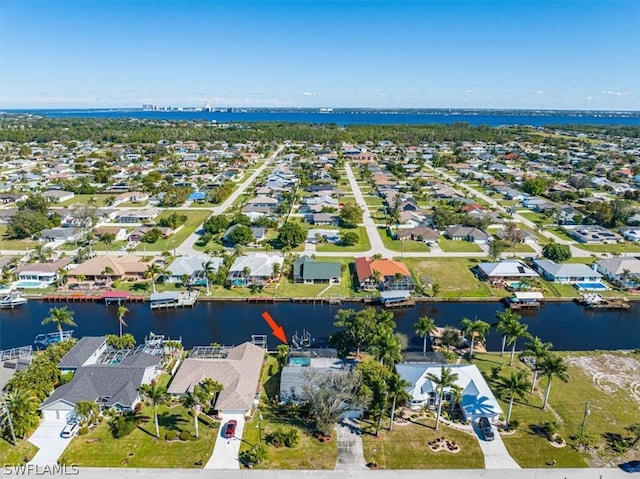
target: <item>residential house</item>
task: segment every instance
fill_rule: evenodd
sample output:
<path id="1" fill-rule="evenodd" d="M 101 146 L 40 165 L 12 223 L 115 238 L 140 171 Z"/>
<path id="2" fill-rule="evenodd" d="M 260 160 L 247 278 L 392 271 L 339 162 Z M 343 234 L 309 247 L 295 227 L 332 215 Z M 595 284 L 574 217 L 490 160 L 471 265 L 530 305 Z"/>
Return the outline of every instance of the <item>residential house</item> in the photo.
<path id="1" fill-rule="evenodd" d="M 193 391 L 195 386 L 209 378 L 222 384 L 223 388 L 216 398 L 214 408 L 220 414 L 248 414 L 257 406 L 261 387 L 260 376 L 266 350 L 246 341 L 245 343 L 225 351 L 227 357 L 202 357 L 192 356 L 184 360 L 171 382 L 167 391 L 171 395 L 179 397 Z"/>
<path id="2" fill-rule="evenodd" d="M 280 377 L 280 382 L 279 399 L 281 403 L 299 403 L 304 397 L 304 386 L 309 383 L 310 376 L 315 375 L 336 375 L 345 374 L 349 371 L 342 360 L 338 358 L 336 349 L 310 349 L 302 351 L 291 351 L 287 359 L 287 363 L 282 369 Z"/>
<path id="3" fill-rule="evenodd" d="M 640 259 L 636 257 L 612 257 L 614 258 L 601 259 L 596 262 L 597 271 L 604 275 L 610 281 L 615 284 L 623 286 L 630 289 L 640 289 Z"/>
<path id="4" fill-rule="evenodd" d="M 127 229 L 115 226 L 111 227 L 112 226 L 99 226 L 101 227 L 96 227 L 93 231 L 94 236 L 99 240 L 101 239 L 103 235 L 108 233 L 114 235 L 116 241 L 125 241 L 127 238 Z"/>
<path id="5" fill-rule="evenodd" d="M 379 289 L 383 291 L 412 291 L 416 289 L 407 266 L 402 262 L 388 259 L 372 259 L 368 257 L 355 258 L 355 267 L 360 289 L 369 290 Z"/>
<path id="6" fill-rule="evenodd" d="M 284 260 L 283 256 L 278 254 L 256 253 L 249 253 L 236 259 L 230 268 L 227 278 L 227 282 L 232 286 L 264 285 L 275 277 L 274 268 L 276 263 L 281 270 Z"/>
<path id="7" fill-rule="evenodd" d="M 477 265 L 476 269 L 478 277 L 482 280 L 490 281 L 520 280 L 524 278 L 538 278 L 539 276 L 534 270 L 522 262 L 514 260 L 506 260 L 499 262 L 482 262 Z"/>
<path id="8" fill-rule="evenodd" d="M 138 280 L 144 279 L 145 273 L 147 269 L 147 263 L 141 262 L 141 257 L 133 255 L 124 255 L 120 256 L 106 255 L 99 255 L 84 262 L 68 272 L 66 277 L 68 283 L 76 283 L 85 281 L 103 281 L 106 279 L 113 281 L 117 279 L 121 280 L 125 279 Z"/>
<path id="9" fill-rule="evenodd" d="M 76 195 L 72 192 L 60 190 L 49 190 L 42 193 L 42 195 L 48 203 L 60 203 L 71 199 Z"/>
<path id="10" fill-rule="evenodd" d="M 43 403 L 40 409 L 45 418 L 54 419 L 68 419 L 74 416 L 74 408 L 79 401 L 88 401 L 97 403 L 101 410 L 114 409 L 124 412 L 132 411 L 141 400 L 139 389 L 142 385 L 149 384 L 158 377 L 160 370 L 159 365 L 161 357 L 142 352 L 135 352 L 127 355 L 119 362 L 115 363 L 111 360 L 103 363 L 100 356 L 93 362 L 97 350 L 103 346 L 99 345 L 84 365 L 77 366 L 70 382 L 59 386 Z M 88 352 L 89 346 L 96 345 L 97 341 L 93 343 L 77 343 L 74 347 L 80 346 Z M 61 361 L 61 365 L 65 367 L 65 362 Z"/>
<path id="11" fill-rule="evenodd" d="M 60 227 L 51 228 L 43 229 L 40 233 L 40 238 L 45 241 L 50 242 L 59 241 L 68 242 L 72 242 L 78 240 L 82 235 L 82 229 L 78 228 Z"/>
<path id="12" fill-rule="evenodd" d="M 118 223 L 130 224 L 135 223 L 145 223 L 149 222 L 159 215 L 159 210 L 154 208 L 147 208 L 149 209 L 133 210 L 129 210 L 118 213 L 115 220 Z"/>
<path id="13" fill-rule="evenodd" d="M 173 229 L 169 227 L 147 226 L 142 226 L 135 229 L 129 234 L 127 239 L 131 242 L 141 242 L 146 233 L 154 229 L 158 230 L 160 233 L 162 238 L 166 239 L 170 237 L 174 233 Z"/>
<path id="14" fill-rule="evenodd" d="M 568 235 L 581 243 L 590 244 L 607 244 L 609 243 L 614 244 L 619 242 L 623 239 L 620 235 L 598 225 L 582 225 L 574 227 L 564 227 Z"/>
<path id="15" fill-rule="evenodd" d="M 45 285 L 50 285 L 56 282 L 59 277 L 58 272 L 63 268 L 70 264 L 72 260 L 71 258 L 62 258 L 55 261 L 47 263 L 32 263 L 26 264 L 15 269 L 14 271 L 19 281 L 37 281 Z"/>
<path id="16" fill-rule="evenodd" d="M 145 203 L 149 201 L 149 196 L 147 193 L 134 191 L 135 192 L 126 192 L 122 193 L 116 197 L 113 203 L 113 206 L 117 206 L 124 203 Z"/>
<path id="17" fill-rule="evenodd" d="M 266 229 L 262 227 L 254 227 L 250 227 L 253 237 L 252 243 L 257 243 L 266 239 Z M 232 246 L 234 241 L 231 241 L 230 236 L 231 232 L 243 225 L 239 224 L 234 224 L 228 228 L 225 232 L 222 237 L 223 241 L 226 245 Z"/>
<path id="18" fill-rule="evenodd" d="M 438 385 L 429 377 L 434 376 L 439 378 L 443 367 L 448 369 L 457 376 L 454 385 L 461 390 L 461 396 L 460 407 L 465 421 L 473 421 L 481 417 L 487 417 L 491 421 L 496 421 L 503 412 L 498 402 L 476 365 L 469 365 L 459 364 L 446 366 L 430 363 L 398 364 L 396 369 L 400 377 L 408 383 L 406 390 L 410 398 L 410 404 L 412 408 L 420 408 L 426 406 L 436 410 L 439 401 L 451 401 L 453 397 L 453 387 L 445 388 L 442 399 L 438 395 Z"/>
<path id="19" fill-rule="evenodd" d="M 621 232 L 624 238 L 628 241 L 636 242 L 640 241 L 640 228 L 628 228 L 621 230 Z"/>
<path id="20" fill-rule="evenodd" d="M 444 234 L 452 240 L 461 240 L 473 242 L 479 244 L 487 244 L 491 240 L 491 236 L 479 228 L 457 225 L 451 226 L 446 229 Z"/>
<path id="21" fill-rule="evenodd" d="M 63 373 L 70 372 L 74 372 L 81 367 L 96 364 L 100 356 L 106 351 L 107 347 L 106 336 L 99 336 L 95 337 L 89 336 L 83 336 L 67 353 L 60 361 L 57 366 Z"/>
<path id="22" fill-rule="evenodd" d="M 318 244 L 319 242 L 336 243 L 340 241 L 340 234 L 339 230 L 327 229 L 310 229 L 307 233 L 307 237 L 305 241 L 311 244 Z"/>
<path id="23" fill-rule="evenodd" d="M 542 277 L 548 280 L 561 283 L 572 283 L 591 282 L 593 283 L 600 282 L 603 275 L 584 264 L 572 263 L 555 263 L 554 261 L 546 259 L 533 259 L 533 265 Z"/>
<path id="24" fill-rule="evenodd" d="M 19 193 L 18 194 L 14 193 L 2 193 L 4 194 L 0 194 L 0 204 L 4 204 L 17 203 L 18 201 L 22 201 L 28 198 L 28 195 L 23 194 Z"/>
<path id="25" fill-rule="evenodd" d="M 411 228 L 401 228 L 392 232 L 396 239 L 401 240 L 409 240 L 423 242 L 430 245 L 437 243 L 440 236 L 438 232 L 428 227 L 415 227 Z"/>
<path id="26" fill-rule="evenodd" d="M 312 284 L 340 284 L 342 269 L 342 263 L 336 262 L 320 262 L 309 256 L 303 255 L 293 263 L 293 277 L 295 283 Z"/>
<path id="27" fill-rule="evenodd" d="M 340 222 L 338 215 L 327 213 L 314 213 L 316 214 L 309 215 L 306 219 L 312 224 L 318 226 L 338 226 Z"/>
<path id="28" fill-rule="evenodd" d="M 217 272 L 224 262 L 223 258 L 217 257 L 211 257 L 207 255 L 198 255 L 194 256 L 184 256 L 178 257 L 166 268 L 166 272 L 163 277 L 165 283 L 183 283 L 186 276 L 186 284 L 192 286 L 201 286 L 206 284 L 206 278 L 205 274 L 206 270 L 213 272 Z"/>

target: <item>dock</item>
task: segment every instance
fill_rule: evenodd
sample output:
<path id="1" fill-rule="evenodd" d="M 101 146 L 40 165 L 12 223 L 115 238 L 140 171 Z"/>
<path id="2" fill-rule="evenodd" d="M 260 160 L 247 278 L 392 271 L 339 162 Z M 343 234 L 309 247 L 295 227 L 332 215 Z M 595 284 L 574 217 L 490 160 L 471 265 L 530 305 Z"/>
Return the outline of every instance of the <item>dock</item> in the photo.
<path id="1" fill-rule="evenodd" d="M 145 297 L 141 295 L 132 295 L 127 291 L 106 291 L 104 292 L 70 293 L 61 293 L 45 294 L 40 298 L 44 301 L 63 302 L 90 302 L 105 301 L 105 304 L 128 302 L 145 302 Z"/>
<path id="2" fill-rule="evenodd" d="M 538 292 L 515 292 L 512 297 L 504 298 L 504 300 L 507 306 L 513 310 L 538 309 L 543 305 L 544 297 L 542 293 Z"/>
<path id="3" fill-rule="evenodd" d="M 618 297 L 605 298 L 598 294 L 585 294 L 582 298 L 575 301 L 579 304 L 590 310 L 628 310 L 631 308 L 631 304 L 626 298 Z"/>
<path id="4" fill-rule="evenodd" d="M 150 310 L 186 307 L 193 307 L 197 300 L 199 293 L 198 291 L 183 291 L 177 292 L 169 292 L 153 293 L 150 298 Z"/>

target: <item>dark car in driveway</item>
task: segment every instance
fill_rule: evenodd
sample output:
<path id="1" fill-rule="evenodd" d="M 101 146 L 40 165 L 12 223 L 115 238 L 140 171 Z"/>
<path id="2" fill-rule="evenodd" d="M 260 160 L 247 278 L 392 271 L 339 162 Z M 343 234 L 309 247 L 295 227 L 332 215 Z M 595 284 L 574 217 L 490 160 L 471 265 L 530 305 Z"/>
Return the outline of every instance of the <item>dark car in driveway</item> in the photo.
<path id="1" fill-rule="evenodd" d="M 237 420 L 229 420 L 226 425 L 226 426 L 224 434 L 225 438 L 230 438 L 234 437 L 237 424 Z"/>
<path id="2" fill-rule="evenodd" d="M 624 471 L 630 473 L 640 473 L 640 460 L 634 460 L 626 463 L 620 464 L 619 467 Z"/>
<path id="3" fill-rule="evenodd" d="M 491 425 L 487 417 L 480 417 L 479 422 L 479 427 L 482 433 L 485 440 L 487 441 L 491 441 L 495 439 L 495 434 Z"/>

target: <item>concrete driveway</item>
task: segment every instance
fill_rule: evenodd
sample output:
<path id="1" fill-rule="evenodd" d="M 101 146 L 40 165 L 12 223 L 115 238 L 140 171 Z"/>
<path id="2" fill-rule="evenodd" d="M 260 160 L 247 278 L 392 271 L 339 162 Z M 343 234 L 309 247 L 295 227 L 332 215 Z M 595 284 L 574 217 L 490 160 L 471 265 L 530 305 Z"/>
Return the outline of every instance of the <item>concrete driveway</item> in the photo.
<path id="1" fill-rule="evenodd" d="M 363 452 L 363 446 L 359 423 L 359 421 L 352 419 L 344 419 L 337 427 L 338 455 L 337 462 L 335 466 L 335 470 L 345 470 L 349 471 L 358 470 L 368 470 Z"/>
<path id="2" fill-rule="evenodd" d="M 509 454 L 502 440 L 500 433 L 493 427 L 495 439 L 492 441 L 486 441 L 481 431 L 479 430 L 477 420 L 474 423 L 474 431 L 478 437 L 478 441 L 484 456 L 486 469 L 519 469 L 520 467 L 516 461 Z"/>
<path id="3" fill-rule="evenodd" d="M 63 438 L 59 436 L 67 422 L 66 419 L 50 419 L 44 418 L 37 429 L 28 440 L 40 449 L 29 463 L 40 466 L 56 464 L 58 459 L 72 440 L 72 438 Z"/>
<path id="4" fill-rule="evenodd" d="M 239 451 L 242 441 L 242 437 L 245 424 L 245 419 L 243 414 L 221 414 L 221 426 L 217 436 L 212 455 L 208 462 L 204 467 L 206 469 L 240 469 L 240 464 L 238 458 Z M 227 422 L 232 419 L 237 421 L 235 436 L 230 439 L 224 437 Z"/>

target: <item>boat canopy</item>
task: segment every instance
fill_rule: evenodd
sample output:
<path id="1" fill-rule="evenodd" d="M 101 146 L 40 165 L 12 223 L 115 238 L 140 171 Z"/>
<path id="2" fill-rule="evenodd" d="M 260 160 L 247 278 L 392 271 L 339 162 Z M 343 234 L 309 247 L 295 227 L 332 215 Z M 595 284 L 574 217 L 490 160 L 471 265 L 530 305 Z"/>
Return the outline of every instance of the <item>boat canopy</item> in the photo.
<path id="1" fill-rule="evenodd" d="M 515 292 L 514 295 L 519 301 L 544 300 L 544 295 L 540 292 Z"/>

